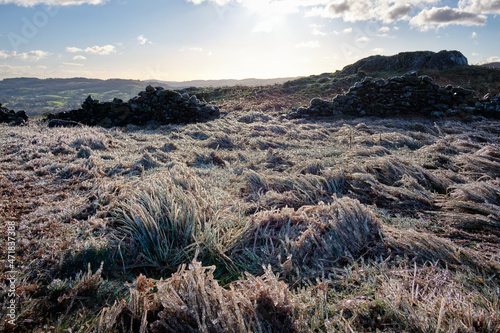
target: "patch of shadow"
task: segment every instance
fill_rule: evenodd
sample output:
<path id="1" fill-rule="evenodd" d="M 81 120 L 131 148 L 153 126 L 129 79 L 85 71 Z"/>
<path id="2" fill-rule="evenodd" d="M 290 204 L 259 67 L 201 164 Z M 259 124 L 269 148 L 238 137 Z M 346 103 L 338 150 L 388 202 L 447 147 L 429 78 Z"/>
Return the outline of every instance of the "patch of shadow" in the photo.
<path id="1" fill-rule="evenodd" d="M 98 248 L 91 246 L 81 251 L 73 254 L 67 253 L 64 257 L 60 269 L 58 278 L 62 279 L 69 278 L 74 278 L 78 273 L 87 271 L 89 263 L 93 269 L 100 267 L 101 263 L 103 263 L 103 268 L 107 274 L 115 270 L 117 266 L 117 262 L 114 257 L 115 255 L 111 249 L 107 248 Z"/>
<path id="2" fill-rule="evenodd" d="M 205 145 L 205 147 L 216 150 L 221 149 L 225 149 L 230 150 L 237 149 L 241 148 L 241 145 L 235 144 L 231 138 L 228 137 L 230 136 L 225 135 L 225 136 L 214 139 L 210 142 Z"/>
<path id="3" fill-rule="evenodd" d="M 196 140 L 204 141 L 205 140 L 209 139 L 210 137 L 209 135 L 205 133 L 200 131 L 196 131 L 196 132 L 187 133 L 190 137 Z"/>
<path id="4" fill-rule="evenodd" d="M 175 144 L 171 143 L 168 143 L 161 147 L 160 150 L 165 153 L 169 153 L 174 151 L 178 149 L 178 148 Z"/>

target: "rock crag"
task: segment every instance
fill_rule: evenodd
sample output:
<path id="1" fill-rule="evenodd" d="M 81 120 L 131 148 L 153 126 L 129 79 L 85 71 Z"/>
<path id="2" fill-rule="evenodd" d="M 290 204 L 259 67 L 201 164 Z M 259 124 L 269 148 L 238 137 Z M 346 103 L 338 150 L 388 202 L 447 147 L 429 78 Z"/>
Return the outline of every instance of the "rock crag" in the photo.
<path id="1" fill-rule="evenodd" d="M 125 126 L 129 124 L 137 125 L 182 123 L 199 122 L 209 120 L 220 116 L 220 112 L 218 108 L 214 106 L 208 106 L 204 103 L 200 101 L 194 96 L 190 96 L 187 93 L 183 94 L 170 90 L 166 90 L 161 87 L 148 86 L 145 90 L 141 92 L 135 97 L 126 102 L 119 99 L 115 99 L 111 102 L 107 102 L 101 103 L 90 96 L 84 101 L 80 109 L 67 112 L 63 112 L 49 115 L 49 120 L 58 120 L 78 123 L 91 126 L 100 126 L 104 127 Z M 51 122 L 56 126 L 57 122 Z M 72 123 L 63 123 L 66 125 Z"/>
<path id="2" fill-rule="evenodd" d="M 346 94 L 339 95 L 330 101 L 317 98 L 312 99 L 309 107 L 294 109 L 288 113 L 287 118 L 304 118 L 314 116 L 340 116 L 344 115 L 355 116 L 372 116 L 385 117 L 403 115 L 428 116 L 438 117 L 447 116 L 456 116 L 479 115 L 494 118 L 500 118 L 500 96 L 494 97 L 486 96 L 480 100 L 475 95 L 474 91 L 452 86 L 442 87 L 433 83 L 429 76 L 418 76 L 416 71 L 405 75 L 390 78 L 386 80 L 382 79 L 377 80 L 367 77 L 350 88 Z"/>
<path id="3" fill-rule="evenodd" d="M 404 52 L 391 56 L 385 56 L 377 55 L 368 57 L 360 60 L 353 64 L 344 67 L 340 72 L 344 75 L 351 75 L 360 72 L 372 73 L 377 72 L 394 72 L 403 73 L 413 71 L 418 71 L 424 69 L 432 69 L 441 70 L 449 68 L 468 65 L 468 60 L 460 51 L 450 51 L 444 50 L 437 53 L 429 51 Z"/>

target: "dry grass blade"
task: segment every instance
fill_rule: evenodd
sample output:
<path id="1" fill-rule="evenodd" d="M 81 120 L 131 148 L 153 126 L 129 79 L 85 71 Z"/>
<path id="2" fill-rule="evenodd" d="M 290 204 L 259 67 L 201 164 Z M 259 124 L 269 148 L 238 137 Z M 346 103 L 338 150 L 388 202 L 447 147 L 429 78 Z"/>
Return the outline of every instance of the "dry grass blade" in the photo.
<path id="1" fill-rule="evenodd" d="M 263 265 L 271 265 L 276 270 L 283 270 L 286 274 L 298 272 L 299 276 L 306 276 L 324 268 L 333 266 L 340 261 L 344 263 L 357 258 L 381 241 L 380 222 L 371 211 L 356 200 L 346 198 L 336 199 L 331 203 L 315 206 L 304 206 L 297 211 L 287 208 L 276 211 L 263 212 L 257 215 L 250 229 L 240 242 L 235 244 L 230 251 L 231 256 L 235 262 L 239 262 L 243 266 L 258 272 Z"/>
<path id="2" fill-rule="evenodd" d="M 439 203 L 442 208 L 447 212 L 442 214 L 455 226 L 459 228 L 471 231 L 482 232 L 486 230 L 492 233 L 500 234 L 500 182 L 498 179 L 491 181 L 481 181 L 458 185 L 455 188 L 449 195 L 451 200 L 444 200 Z"/>
<path id="3" fill-rule="evenodd" d="M 263 207 L 268 209 L 277 208 L 281 208 L 287 206 L 297 208 L 306 205 L 314 205 L 322 201 L 327 202 L 332 201 L 332 195 L 342 192 L 345 182 L 344 170 L 334 170 L 326 169 L 321 171 L 319 175 L 309 174 L 272 176 L 252 171 L 246 172 L 247 187 L 243 190 L 247 195 L 247 199 L 254 200 Z"/>
<path id="4" fill-rule="evenodd" d="M 472 154 L 467 154 L 461 155 L 459 160 L 457 161 L 457 165 L 461 168 L 463 173 L 469 175 L 472 179 L 477 180 L 487 176 L 493 179 L 500 177 L 500 149 L 498 144 L 486 146 Z"/>
<path id="5" fill-rule="evenodd" d="M 159 281 L 147 279 L 143 276 L 136 279 L 130 290 L 130 301 L 118 303 L 102 311 L 98 332 L 135 332 L 140 331 L 147 332 L 234 332 L 296 332 L 296 326 L 294 322 L 295 306 L 290 297 L 287 286 L 282 282 L 268 269 L 262 277 L 247 275 L 246 279 L 235 282 L 227 289 L 222 288 L 213 275 L 215 267 L 204 267 L 195 259 L 188 268 L 184 265 L 168 279 Z"/>
<path id="6" fill-rule="evenodd" d="M 435 191 L 439 193 L 446 193 L 447 188 L 452 185 L 451 180 L 439 178 L 423 168 L 401 160 L 399 158 L 390 156 L 388 157 L 377 158 L 369 161 L 363 168 L 364 172 L 374 175 L 377 180 L 383 184 L 391 186 L 402 179 L 405 176 L 415 179 L 421 186 L 430 191 Z"/>
<path id="7" fill-rule="evenodd" d="M 385 238 L 384 239 L 386 246 L 397 254 L 402 254 L 416 259 L 421 262 L 439 262 L 443 265 L 453 268 L 458 269 L 463 266 L 467 266 L 480 272 L 485 272 L 489 274 L 498 274 L 500 271 L 500 266 L 497 262 L 488 260 L 481 253 L 474 250 L 457 246 L 452 242 L 429 233 L 423 233 L 410 230 L 400 230 L 390 227 L 384 227 Z"/>

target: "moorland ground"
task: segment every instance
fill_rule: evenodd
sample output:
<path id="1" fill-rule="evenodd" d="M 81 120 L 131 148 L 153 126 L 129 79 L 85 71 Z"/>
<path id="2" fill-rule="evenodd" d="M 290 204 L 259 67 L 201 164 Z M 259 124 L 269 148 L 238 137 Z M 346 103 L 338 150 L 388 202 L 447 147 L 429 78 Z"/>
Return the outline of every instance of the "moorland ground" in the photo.
<path id="1" fill-rule="evenodd" d="M 500 234 L 500 121 L 480 118 L 467 122 L 452 119 L 380 118 L 289 120 L 279 114 L 288 101 L 284 96 L 257 100 L 228 99 L 219 101 L 227 115 L 206 123 L 150 127 L 98 128 L 48 128 L 44 120 L 34 120 L 18 128 L 0 124 L 0 214 L 2 235 L 7 235 L 9 225 L 15 225 L 16 327 L 3 320 L 10 297 L 6 287 L 2 291 L 2 329 L 21 332 L 123 332 L 242 332 L 381 331 L 404 332 L 491 332 L 500 330 L 499 238 Z M 9 264 L 2 252 L 2 286 L 6 286 Z"/>

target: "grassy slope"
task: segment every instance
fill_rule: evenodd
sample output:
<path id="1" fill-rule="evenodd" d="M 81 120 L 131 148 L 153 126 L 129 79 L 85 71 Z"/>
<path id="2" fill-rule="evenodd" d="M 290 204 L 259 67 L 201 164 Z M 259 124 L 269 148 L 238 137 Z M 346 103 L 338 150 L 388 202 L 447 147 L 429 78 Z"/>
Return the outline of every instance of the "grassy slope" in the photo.
<path id="1" fill-rule="evenodd" d="M 422 119 L 282 120 L 280 111 L 309 98 L 316 91 L 296 89 L 291 96 L 277 86 L 263 90 L 238 87 L 219 92 L 218 100 L 227 117 L 206 123 L 145 129 L 134 127 L 107 130 L 98 128 L 50 129 L 38 121 L 18 128 L 1 125 L 0 192 L 0 220 L 15 222 L 17 233 L 18 305 L 19 325 L 14 331 L 100 331 L 153 329 L 179 332 L 205 328 L 210 331 L 477 331 L 488 332 L 500 330 L 499 302 L 500 194 L 500 145 L 498 121 L 482 120 L 472 123 Z M 2 259 L 2 279 L 9 263 Z M 1 233 L 6 234 L 7 223 L 1 224 Z M 8 299 L 2 294 L 3 310 Z"/>

